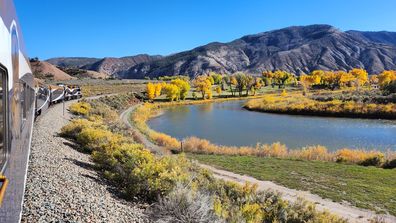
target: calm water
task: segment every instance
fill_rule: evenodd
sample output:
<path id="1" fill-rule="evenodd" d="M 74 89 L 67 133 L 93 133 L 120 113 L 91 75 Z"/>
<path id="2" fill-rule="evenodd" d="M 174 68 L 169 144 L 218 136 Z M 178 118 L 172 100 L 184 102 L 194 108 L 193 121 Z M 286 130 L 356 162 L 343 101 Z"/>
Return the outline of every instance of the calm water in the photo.
<path id="1" fill-rule="evenodd" d="M 364 148 L 371 149 L 375 148 L 383 150 L 391 149 L 396 151 L 396 121 L 338 118 L 314 117 L 272 114 L 246 111 L 242 107 L 244 101 L 227 102 L 198 105 L 193 105 L 173 107 L 165 110 L 164 114 L 149 121 L 148 123 L 151 128 L 175 137 L 181 139 L 190 136 L 194 136 L 207 139 L 214 143 L 224 145 L 256 145 L 256 143 L 266 143 L 281 142 L 285 144 L 290 148 L 297 148 L 309 145 L 323 145 L 332 150 L 346 147 L 353 148 Z"/>

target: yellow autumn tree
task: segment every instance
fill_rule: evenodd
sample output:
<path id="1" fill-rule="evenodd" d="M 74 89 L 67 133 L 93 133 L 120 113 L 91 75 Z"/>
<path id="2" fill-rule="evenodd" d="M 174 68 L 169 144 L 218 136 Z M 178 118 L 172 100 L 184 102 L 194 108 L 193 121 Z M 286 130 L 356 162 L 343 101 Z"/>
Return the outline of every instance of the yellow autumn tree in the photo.
<path id="1" fill-rule="evenodd" d="M 311 73 L 313 84 L 314 85 L 316 85 L 321 83 L 323 78 L 324 78 L 325 74 L 325 71 L 321 70 L 315 70 Z"/>
<path id="2" fill-rule="evenodd" d="M 155 86 L 154 84 L 150 82 L 150 84 L 149 82 L 146 86 L 146 90 L 147 96 L 149 100 L 153 100 L 155 97 Z"/>
<path id="3" fill-rule="evenodd" d="M 355 77 L 350 73 L 344 72 L 346 71 L 338 71 L 338 72 L 340 76 L 340 86 L 343 87 L 347 86 L 351 84 L 351 82 L 355 80 Z"/>
<path id="4" fill-rule="evenodd" d="M 358 87 L 362 86 L 368 82 L 369 78 L 368 79 L 368 74 L 366 70 L 358 68 L 355 68 L 348 72 L 355 78 L 355 79 L 357 86 Z"/>
<path id="5" fill-rule="evenodd" d="M 216 87 L 216 91 L 218 95 L 219 97 L 222 91 L 221 87 L 219 86 Z"/>
<path id="6" fill-rule="evenodd" d="M 378 80 L 379 84 L 381 87 L 382 88 L 386 86 L 391 83 L 391 82 L 396 80 L 396 71 L 391 70 L 387 70 L 378 75 Z"/>
<path id="7" fill-rule="evenodd" d="M 155 97 L 159 97 L 161 94 L 162 88 L 164 84 L 162 83 L 159 83 L 155 84 Z"/>
<path id="8" fill-rule="evenodd" d="M 163 90 L 166 95 L 166 98 L 170 101 L 179 100 L 180 94 L 180 90 L 178 86 L 174 84 L 166 84 L 165 86 L 164 84 Z"/>
<path id="9" fill-rule="evenodd" d="M 334 90 L 339 87 L 341 86 L 341 77 L 344 72 L 342 71 L 327 71 L 325 74 L 324 78 L 323 76 L 323 82 L 326 86 L 332 90 Z"/>
<path id="10" fill-rule="evenodd" d="M 180 91 L 179 94 L 179 98 L 183 100 L 187 97 L 188 92 L 189 92 L 191 87 L 188 81 L 181 79 L 176 79 L 171 81 L 171 84 L 177 85 Z"/>
<path id="11" fill-rule="evenodd" d="M 210 80 L 209 80 L 207 76 L 198 76 L 193 82 L 194 85 L 197 91 L 201 92 L 202 96 L 202 100 L 203 99 L 207 98 L 205 96 L 211 97 L 212 95 L 212 90 L 211 92 L 212 84 Z"/>

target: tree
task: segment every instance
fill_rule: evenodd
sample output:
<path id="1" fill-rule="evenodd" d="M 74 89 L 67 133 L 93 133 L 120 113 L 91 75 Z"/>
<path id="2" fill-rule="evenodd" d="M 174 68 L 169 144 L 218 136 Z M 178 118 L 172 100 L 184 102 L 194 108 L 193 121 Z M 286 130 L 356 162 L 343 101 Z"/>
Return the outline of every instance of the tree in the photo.
<path id="1" fill-rule="evenodd" d="M 356 80 L 355 79 L 355 77 L 350 73 L 344 72 L 346 71 L 338 71 L 339 75 L 340 75 L 340 79 L 339 83 L 341 87 L 348 86 L 350 86 L 352 81 Z"/>
<path id="2" fill-rule="evenodd" d="M 348 72 L 355 78 L 355 82 L 356 84 L 358 89 L 362 86 L 367 83 L 369 79 L 368 78 L 368 74 L 366 70 L 357 68 L 355 68 Z"/>
<path id="3" fill-rule="evenodd" d="M 385 86 L 384 85 L 383 91 L 384 95 L 388 95 L 394 93 L 396 93 L 396 80 L 395 80 L 391 82 Z"/>
<path id="4" fill-rule="evenodd" d="M 212 86 L 215 82 L 213 77 L 212 76 L 208 76 L 207 79 L 211 82 Z"/>
<path id="5" fill-rule="evenodd" d="M 313 70 L 315 71 L 311 72 L 311 75 L 313 79 L 312 78 L 313 82 L 313 85 L 317 85 L 322 84 L 322 81 L 325 75 L 325 71 L 321 70 Z"/>
<path id="6" fill-rule="evenodd" d="M 234 76 L 237 82 L 236 86 L 237 90 L 238 88 L 239 96 L 242 96 L 242 93 L 245 88 L 246 88 L 248 83 L 247 82 L 247 77 L 244 73 L 240 72 L 237 72 Z"/>
<path id="7" fill-rule="evenodd" d="M 371 86 L 374 85 L 378 85 L 379 83 L 378 75 L 371 75 L 369 79 L 370 88 L 371 90 Z"/>
<path id="8" fill-rule="evenodd" d="M 153 83 L 149 82 L 146 86 L 146 90 L 147 96 L 149 100 L 153 100 L 155 97 L 155 85 Z"/>
<path id="9" fill-rule="evenodd" d="M 180 94 L 180 90 L 178 86 L 174 84 L 166 84 L 163 88 L 164 93 L 165 91 L 166 97 L 169 101 L 179 100 Z"/>
<path id="10" fill-rule="evenodd" d="M 385 70 L 387 71 L 383 71 L 382 73 L 378 75 L 379 84 L 381 88 L 383 88 L 391 83 L 391 82 L 396 80 L 396 71 L 390 70 Z"/>
<path id="11" fill-rule="evenodd" d="M 252 76 L 248 74 L 244 77 L 246 78 L 246 96 L 250 95 L 249 94 L 249 91 L 255 91 L 252 89 L 255 83 L 255 78 Z"/>
<path id="12" fill-rule="evenodd" d="M 155 97 L 159 97 L 161 94 L 162 88 L 164 85 L 164 83 L 159 83 L 155 84 Z"/>
<path id="13" fill-rule="evenodd" d="M 324 85 L 332 90 L 334 90 L 338 87 L 340 87 L 340 84 L 341 74 L 343 74 L 338 71 L 335 72 L 331 71 L 326 71 L 322 79 L 322 82 Z"/>
<path id="14" fill-rule="evenodd" d="M 217 86 L 216 89 L 216 91 L 219 97 L 220 97 L 220 95 L 222 91 L 221 87 L 219 86 Z"/>
<path id="15" fill-rule="evenodd" d="M 271 71 L 264 71 L 262 74 L 264 80 L 266 84 L 266 86 L 271 85 L 272 85 L 273 89 L 274 87 L 273 79 L 274 77 L 274 73 Z"/>
<path id="16" fill-rule="evenodd" d="M 276 85 L 278 85 L 278 87 L 279 89 L 283 87 L 288 83 L 294 81 L 295 77 L 294 75 L 285 71 L 282 71 L 278 70 L 273 73 L 273 78 L 272 78 Z"/>
<path id="17" fill-rule="evenodd" d="M 233 96 L 235 96 L 235 92 L 233 90 L 232 86 L 235 86 L 236 88 L 237 82 L 238 84 L 236 77 L 234 76 L 233 75 L 230 79 L 230 86 L 232 93 Z"/>
<path id="18" fill-rule="evenodd" d="M 197 91 L 201 92 L 202 96 L 202 100 L 203 99 L 207 98 L 205 96 L 211 97 L 212 92 L 211 91 L 212 86 L 211 82 L 207 76 L 198 76 L 193 82 L 194 85 Z"/>
<path id="19" fill-rule="evenodd" d="M 222 75 L 214 73 L 215 72 L 211 72 L 210 75 L 213 79 L 214 80 L 214 84 L 219 85 L 222 83 Z"/>
<path id="20" fill-rule="evenodd" d="M 179 94 L 179 98 L 183 100 L 186 98 L 189 91 L 191 87 L 187 80 L 180 79 L 176 79 L 171 81 L 171 84 L 177 85 L 180 91 Z"/>
<path id="21" fill-rule="evenodd" d="M 253 95 L 256 95 L 256 91 L 260 89 L 261 89 L 261 88 L 263 84 L 263 80 L 261 78 L 257 77 L 255 79 L 254 85 L 252 87 Z"/>

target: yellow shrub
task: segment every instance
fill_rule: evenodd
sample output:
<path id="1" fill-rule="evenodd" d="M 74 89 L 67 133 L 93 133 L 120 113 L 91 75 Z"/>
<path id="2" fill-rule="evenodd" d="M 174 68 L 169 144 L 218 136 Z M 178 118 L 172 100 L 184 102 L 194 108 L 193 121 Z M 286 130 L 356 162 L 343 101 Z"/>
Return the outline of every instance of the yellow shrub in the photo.
<path id="1" fill-rule="evenodd" d="M 69 108 L 70 112 L 76 115 L 80 115 L 87 116 L 91 109 L 91 105 L 89 103 L 85 102 L 76 102 L 78 103 L 73 103 Z"/>
<path id="2" fill-rule="evenodd" d="M 150 137 L 160 146 L 162 146 L 166 147 L 170 149 L 175 149 L 180 148 L 180 143 L 177 139 L 163 133 L 159 133 L 154 131 L 151 131 Z"/>
<path id="3" fill-rule="evenodd" d="M 122 136 L 118 134 L 114 134 L 111 132 L 107 130 L 98 128 L 88 127 L 83 129 L 82 130 L 78 135 L 77 138 L 77 142 L 79 142 L 86 150 L 91 151 L 107 149 L 113 149 L 122 142 L 124 141 L 123 136 Z"/>
<path id="4" fill-rule="evenodd" d="M 361 150 L 345 149 L 341 149 L 336 152 L 336 160 L 337 162 L 356 163 L 358 164 L 361 163 L 366 160 L 375 157 L 380 157 L 384 158 L 384 154 L 378 151 L 367 151 Z"/>
<path id="5" fill-rule="evenodd" d="M 263 155 L 269 157 L 275 157 L 282 158 L 287 156 L 288 154 L 288 150 L 286 146 L 278 142 L 271 145 L 261 145 L 256 146 L 256 147 L 259 153 L 260 150 L 262 150 Z"/>
<path id="6" fill-rule="evenodd" d="M 323 146 L 317 145 L 319 146 L 314 146 L 304 147 L 303 149 L 299 150 L 293 150 L 290 152 L 290 156 L 294 158 L 306 160 L 315 160 L 328 161 L 332 160 L 332 154 L 328 153 L 327 148 Z"/>
<path id="7" fill-rule="evenodd" d="M 71 122 L 61 128 L 61 136 L 67 137 L 71 138 L 76 139 L 77 135 L 85 128 L 91 127 L 94 126 L 98 128 L 99 128 L 100 124 L 84 119 L 73 119 Z"/>

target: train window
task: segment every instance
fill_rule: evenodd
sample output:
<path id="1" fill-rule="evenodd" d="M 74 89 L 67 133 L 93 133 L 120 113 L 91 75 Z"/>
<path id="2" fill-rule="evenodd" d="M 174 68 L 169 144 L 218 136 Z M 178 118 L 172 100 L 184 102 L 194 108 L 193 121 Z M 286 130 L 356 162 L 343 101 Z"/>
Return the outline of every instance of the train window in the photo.
<path id="1" fill-rule="evenodd" d="M 3 70 L 0 66 L 0 171 L 2 171 L 5 165 L 7 156 L 6 138 L 7 130 L 6 132 L 6 127 L 7 121 L 6 123 L 7 117 L 7 112 L 6 114 L 7 108 L 6 104 L 7 94 L 7 78 L 5 70 Z"/>
<path id="2" fill-rule="evenodd" d="M 24 82 L 22 82 L 21 94 L 20 95 L 21 99 L 20 99 L 22 110 L 22 116 L 23 120 L 26 120 L 27 114 L 27 105 L 28 107 L 27 103 L 28 103 L 26 100 L 27 96 L 26 98 L 27 90 L 27 84 Z"/>

